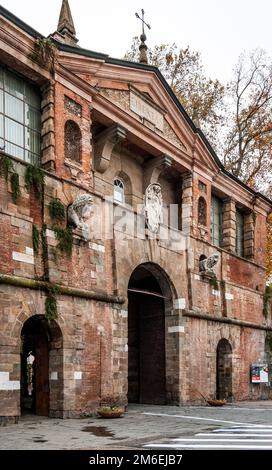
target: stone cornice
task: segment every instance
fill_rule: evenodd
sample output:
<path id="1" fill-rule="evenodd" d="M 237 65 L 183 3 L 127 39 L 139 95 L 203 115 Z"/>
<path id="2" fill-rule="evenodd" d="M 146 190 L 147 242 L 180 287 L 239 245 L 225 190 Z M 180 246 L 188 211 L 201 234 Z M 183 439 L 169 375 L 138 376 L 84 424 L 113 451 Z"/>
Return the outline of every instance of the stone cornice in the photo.
<path id="1" fill-rule="evenodd" d="M 5 275 L 0 274 L 0 284 L 9 285 L 24 288 L 39 290 L 46 292 L 52 287 L 57 287 L 60 294 L 70 296 L 82 298 L 104 302 L 111 303 L 123 304 L 125 302 L 125 298 L 118 296 L 109 294 L 105 292 L 101 292 L 89 291 L 84 290 L 75 288 L 52 284 L 48 282 L 40 281 L 36 280 Z"/>
<path id="2" fill-rule="evenodd" d="M 256 329 L 267 331 L 272 331 L 272 327 L 271 326 L 261 325 L 253 323 L 235 319 L 226 317 L 219 317 L 207 314 L 194 312 L 193 311 L 183 310 L 182 315 L 183 317 L 194 318 L 208 321 L 221 323 L 231 325 Z"/>
<path id="3" fill-rule="evenodd" d="M 70 89 L 77 94 L 81 95 L 84 98 L 90 101 L 92 100 L 92 97 L 98 93 L 98 90 L 92 86 L 87 82 L 63 66 L 59 65 L 56 69 L 55 74 L 55 80 Z"/>

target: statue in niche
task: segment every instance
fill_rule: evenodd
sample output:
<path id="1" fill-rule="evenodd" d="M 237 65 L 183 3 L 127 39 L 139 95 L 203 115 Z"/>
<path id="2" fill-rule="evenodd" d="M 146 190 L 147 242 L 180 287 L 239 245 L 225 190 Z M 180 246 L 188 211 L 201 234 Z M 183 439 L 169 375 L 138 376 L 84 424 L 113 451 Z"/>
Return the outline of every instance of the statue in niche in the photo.
<path id="1" fill-rule="evenodd" d="M 77 229 L 81 230 L 83 239 L 86 241 L 90 240 L 90 220 L 93 215 L 93 199 L 91 195 L 88 194 L 78 195 L 73 203 L 69 206 L 68 211 L 68 222 L 72 225 Z"/>
<path id="2" fill-rule="evenodd" d="M 146 222 L 147 228 L 153 233 L 157 233 L 161 222 L 162 222 L 162 211 L 163 207 L 161 187 L 160 184 L 150 184 L 147 188 L 145 192 L 144 206 Z"/>
<path id="3" fill-rule="evenodd" d="M 216 277 L 216 275 L 213 269 L 214 266 L 218 263 L 219 259 L 219 255 L 220 254 L 216 253 L 211 256 L 200 261 L 200 272 L 203 274 L 205 274 L 212 277 Z"/>

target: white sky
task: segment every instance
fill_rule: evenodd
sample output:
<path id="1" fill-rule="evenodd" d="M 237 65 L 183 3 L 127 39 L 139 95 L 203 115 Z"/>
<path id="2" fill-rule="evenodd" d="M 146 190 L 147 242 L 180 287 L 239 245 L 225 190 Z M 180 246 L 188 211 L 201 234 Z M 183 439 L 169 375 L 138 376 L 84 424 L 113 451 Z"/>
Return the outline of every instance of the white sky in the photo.
<path id="1" fill-rule="evenodd" d="M 180 48 L 189 45 L 191 49 L 199 51 L 208 74 L 213 78 L 218 78 L 222 81 L 229 79 L 233 68 L 241 51 L 263 47 L 272 56 L 272 35 L 271 31 L 272 11 L 272 0 L 165 0 L 69 0 L 79 41 L 79 45 L 88 49 L 108 54 L 113 57 L 122 58 L 125 52 L 130 46 L 133 37 L 141 33 L 141 23 L 135 16 L 136 10 L 139 14 L 142 7 L 146 13 L 146 20 L 151 26 L 151 30 L 147 32 L 148 39 L 147 44 L 151 46 L 157 44 L 175 42 Z M 62 0 L 0 0 L 2 5 L 35 29 L 46 36 L 56 30 Z"/>

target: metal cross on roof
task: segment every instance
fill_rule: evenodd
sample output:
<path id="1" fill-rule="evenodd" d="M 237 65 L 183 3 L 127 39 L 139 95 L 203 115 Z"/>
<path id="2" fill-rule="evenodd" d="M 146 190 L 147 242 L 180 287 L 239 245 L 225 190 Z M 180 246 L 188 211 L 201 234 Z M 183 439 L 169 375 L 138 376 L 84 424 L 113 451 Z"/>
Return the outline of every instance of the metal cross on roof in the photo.
<path id="1" fill-rule="evenodd" d="M 142 22 L 142 34 L 145 35 L 144 26 L 145 24 L 148 29 L 151 29 L 151 26 L 144 21 L 144 16 L 145 14 L 144 9 L 141 9 L 142 17 L 140 17 L 138 13 L 135 13 L 136 18 L 140 19 Z"/>

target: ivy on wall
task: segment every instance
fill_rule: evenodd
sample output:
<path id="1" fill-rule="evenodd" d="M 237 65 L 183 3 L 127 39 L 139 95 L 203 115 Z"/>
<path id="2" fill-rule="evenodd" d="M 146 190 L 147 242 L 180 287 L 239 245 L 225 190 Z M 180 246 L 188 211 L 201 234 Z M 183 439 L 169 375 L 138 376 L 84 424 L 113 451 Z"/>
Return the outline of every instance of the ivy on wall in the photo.
<path id="1" fill-rule="evenodd" d="M 57 296 L 60 292 L 58 287 L 52 284 L 50 284 L 49 286 L 48 284 L 48 289 L 46 298 L 45 303 L 45 317 L 50 324 L 52 320 L 56 320 L 58 318 L 57 301 Z"/>
<path id="2" fill-rule="evenodd" d="M 272 284 L 268 285 L 267 284 L 265 291 L 263 299 L 263 313 L 265 317 L 267 317 L 269 312 L 269 307 L 271 306 L 272 296 Z"/>
<path id="3" fill-rule="evenodd" d="M 61 222 L 65 220 L 66 216 L 66 212 L 65 207 L 59 199 L 55 198 L 49 203 L 49 211 L 51 219 L 57 222 Z"/>
<path id="4" fill-rule="evenodd" d="M 35 194 L 40 201 L 44 200 L 43 199 L 44 187 L 44 174 L 43 170 L 39 167 L 35 165 L 28 165 L 26 169 L 25 176 L 25 186 L 27 191 L 29 192 L 31 187 L 33 188 Z"/>
<path id="5" fill-rule="evenodd" d="M 33 224 L 32 231 L 32 239 L 34 252 L 37 253 L 39 248 L 39 246 L 40 234 L 38 229 L 36 225 Z"/>
<path id="6" fill-rule="evenodd" d="M 4 177 L 7 183 L 9 180 L 9 174 L 10 176 L 11 189 L 12 195 L 12 200 L 16 205 L 21 194 L 21 192 L 19 182 L 19 176 L 15 170 L 13 163 L 11 159 L 11 158 L 4 154 L 3 154 L 1 155 L 0 156 L 0 175 Z"/>

